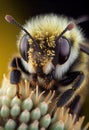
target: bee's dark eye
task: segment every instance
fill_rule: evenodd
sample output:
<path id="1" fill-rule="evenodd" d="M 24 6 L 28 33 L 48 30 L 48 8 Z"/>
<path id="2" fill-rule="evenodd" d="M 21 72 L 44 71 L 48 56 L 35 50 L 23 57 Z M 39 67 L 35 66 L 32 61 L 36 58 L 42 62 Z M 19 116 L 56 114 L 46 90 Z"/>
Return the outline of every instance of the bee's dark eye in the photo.
<path id="1" fill-rule="evenodd" d="M 28 35 L 24 35 L 21 40 L 20 42 L 20 46 L 19 47 L 21 55 L 25 61 L 28 61 L 28 51 L 30 46 L 28 41 L 29 37 Z"/>
<path id="2" fill-rule="evenodd" d="M 69 58 L 70 52 L 70 47 L 69 43 L 67 39 L 63 37 L 64 38 L 61 38 L 57 40 L 56 41 L 55 54 L 55 56 L 53 62 L 55 65 L 58 64 L 64 64 L 67 60 Z"/>

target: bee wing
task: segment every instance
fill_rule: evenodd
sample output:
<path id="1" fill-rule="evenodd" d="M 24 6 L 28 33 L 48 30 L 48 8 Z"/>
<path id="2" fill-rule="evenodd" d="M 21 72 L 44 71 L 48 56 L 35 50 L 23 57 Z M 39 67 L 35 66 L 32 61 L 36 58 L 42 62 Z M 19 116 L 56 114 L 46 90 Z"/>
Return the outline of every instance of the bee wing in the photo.
<path id="1" fill-rule="evenodd" d="M 89 44 L 87 43 L 85 44 L 80 44 L 80 50 L 89 55 Z"/>

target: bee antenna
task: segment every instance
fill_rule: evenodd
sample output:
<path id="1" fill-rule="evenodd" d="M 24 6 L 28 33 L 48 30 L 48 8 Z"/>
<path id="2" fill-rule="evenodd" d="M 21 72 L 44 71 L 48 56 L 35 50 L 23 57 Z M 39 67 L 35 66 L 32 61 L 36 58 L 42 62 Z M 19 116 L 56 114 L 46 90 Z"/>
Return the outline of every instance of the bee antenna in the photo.
<path id="1" fill-rule="evenodd" d="M 84 22 L 89 21 L 89 16 L 87 15 L 86 15 L 79 17 L 76 21 L 75 19 L 76 24 L 79 24 Z"/>
<path id="2" fill-rule="evenodd" d="M 89 55 L 89 47 L 87 45 L 81 44 L 80 45 L 80 50 L 88 55 Z"/>
<path id="3" fill-rule="evenodd" d="M 6 15 L 5 18 L 5 20 L 9 23 L 13 24 L 17 26 L 21 29 L 32 39 L 35 44 L 37 44 L 35 40 L 25 28 L 23 28 L 23 26 L 16 21 L 11 15 Z"/>
<path id="4" fill-rule="evenodd" d="M 56 40 L 60 39 L 64 33 L 73 29 L 75 25 L 75 24 L 76 23 L 72 22 L 67 25 L 67 26 L 61 33 L 57 38 Z"/>

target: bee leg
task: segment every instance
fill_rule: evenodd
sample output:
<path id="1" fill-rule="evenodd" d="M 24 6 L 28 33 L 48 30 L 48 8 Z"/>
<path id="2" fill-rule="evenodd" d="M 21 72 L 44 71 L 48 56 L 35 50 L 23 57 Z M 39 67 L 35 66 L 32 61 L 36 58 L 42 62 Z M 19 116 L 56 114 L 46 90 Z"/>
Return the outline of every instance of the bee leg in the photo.
<path id="1" fill-rule="evenodd" d="M 80 73 L 75 79 L 75 81 L 71 89 L 66 90 L 59 98 L 58 102 L 57 103 L 57 107 L 63 106 L 63 105 L 67 104 L 67 102 L 71 99 L 75 92 L 81 85 L 84 79 L 84 75 L 81 71 Z"/>
<path id="2" fill-rule="evenodd" d="M 80 71 L 74 71 L 76 72 L 71 72 L 67 74 L 67 77 L 63 79 L 59 82 L 62 86 L 66 86 L 70 84 L 76 79 L 79 74 L 80 76 Z"/>
<path id="3" fill-rule="evenodd" d="M 16 94 L 19 99 L 21 95 L 19 92 L 19 84 L 21 77 L 21 72 L 19 68 L 18 69 L 18 65 L 17 58 L 14 58 L 11 63 L 11 67 L 10 78 L 10 82 L 11 84 L 15 84 L 16 86 Z"/>
<path id="4" fill-rule="evenodd" d="M 85 77 L 84 76 L 83 72 L 80 72 L 80 73 L 76 79 L 76 81 L 75 81 L 73 86 L 72 87 L 74 91 L 79 88 L 83 81 Z"/>
<path id="5" fill-rule="evenodd" d="M 71 108 L 70 109 L 70 113 L 72 114 L 75 114 L 75 112 L 78 116 L 79 114 L 82 103 L 82 101 L 80 95 L 76 95 L 72 102 L 70 104 L 69 103 L 67 107 Z"/>
<path id="6" fill-rule="evenodd" d="M 74 90 L 73 89 L 69 89 L 63 93 L 59 98 L 59 99 L 57 103 L 57 107 L 61 107 L 66 104 L 69 99 L 73 96 L 74 92 Z"/>

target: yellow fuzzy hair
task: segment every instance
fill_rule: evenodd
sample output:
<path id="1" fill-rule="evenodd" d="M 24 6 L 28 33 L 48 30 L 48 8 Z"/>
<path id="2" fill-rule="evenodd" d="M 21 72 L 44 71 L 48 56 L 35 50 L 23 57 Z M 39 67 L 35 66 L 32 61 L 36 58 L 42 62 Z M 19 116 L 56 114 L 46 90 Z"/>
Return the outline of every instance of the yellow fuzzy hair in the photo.
<path id="1" fill-rule="evenodd" d="M 51 36 L 55 37 L 54 38 L 58 36 L 66 27 L 70 22 L 75 22 L 72 18 L 68 18 L 64 16 L 61 16 L 53 14 L 49 14 L 47 15 L 41 15 L 31 18 L 33 19 L 28 20 L 24 26 L 28 31 L 35 39 L 39 39 L 41 40 L 45 38 L 47 36 L 53 37 Z M 74 42 L 76 47 L 79 44 L 77 43 L 81 43 L 85 40 L 84 39 L 81 29 L 76 25 L 71 31 L 67 31 L 64 35 L 67 39 L 72 39 Z M 19 41 L 21 39 L 24 34 L 23 30 L 20 35 Z"/>

